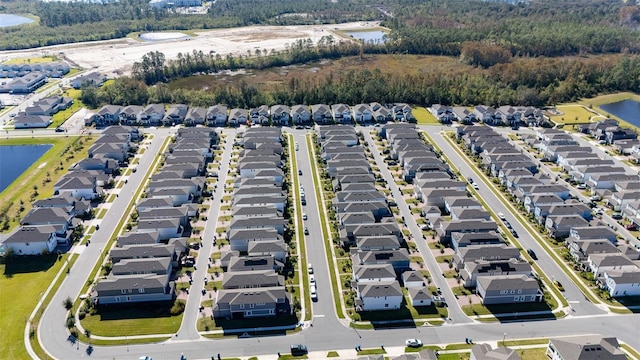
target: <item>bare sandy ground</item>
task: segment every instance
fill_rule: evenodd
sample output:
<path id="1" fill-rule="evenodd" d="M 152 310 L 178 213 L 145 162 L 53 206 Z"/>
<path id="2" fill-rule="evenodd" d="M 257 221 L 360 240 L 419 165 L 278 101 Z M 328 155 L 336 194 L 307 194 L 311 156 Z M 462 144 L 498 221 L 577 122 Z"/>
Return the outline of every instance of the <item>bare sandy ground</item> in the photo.
<path id="1" fill-rule="evenodd" d="M 301 26 L 254 26 L 238 28 L 195 31 L 196 35 L 187 40 L 175 40 L 156 42 L 146 42 L 128 38 L 108 41 L 92 42 L 46 47 L 17 51 L 0 51 L 0 62 L 14 58 L 38 57 L 46 54 L 61 55 L 73 65 L 88 69 L 95 69 L 113 78 L 118 73 L 129 73 L 134 62 L 140 61 L 146 53 L 157 51 L 164 53 L 167 59 L 175 59 L 179 53 L 190 53 L 194 51 L 201 51 L 207 54 L 214 52 L 223 56 L 230 53 L 236 55 L 246 55 L 249 50 L 253 56 L 255 49 L 282 50 L 297 40 L 310 38 L 315 45 L 322 36 L 332 35 L 335 41 L 350 40 L 339 35 L 333 30 L 362 30 L 373 27 L 379 26 L 379 22 L 357 22 L 341 24 Z"/>

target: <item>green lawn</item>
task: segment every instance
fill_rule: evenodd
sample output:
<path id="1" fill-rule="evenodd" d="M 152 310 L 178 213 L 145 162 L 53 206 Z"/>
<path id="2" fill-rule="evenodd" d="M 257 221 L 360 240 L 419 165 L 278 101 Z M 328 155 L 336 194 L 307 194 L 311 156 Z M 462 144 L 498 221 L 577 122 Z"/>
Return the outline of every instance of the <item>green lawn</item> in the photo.
<path id="1" fill-rule="evenodd" d="M 0 359 L 25 359 L 29 358 L 25 347 L 23 335 L 26 322 L 41 296 L 65 263 L 66 255 L 57 260 L 55 255 L 50 255 L 46 257 L 37 256 L 31 257 L 21 257 L 0 266 L 0 270 L 3 275 L 0 279 L 0 305 L 0 318 L 3 324 L 11 324 L 11 326 L 5 326 L 0 344 Z M 60 324 L 61 329 L 63 324 Z"/>
<path id="2" fill-rule="evenodd" d="M 428 124 L 440 124 L 440 123 L 434 115 L 429 112 L 426 108 L 422 107 L 417 107 L 417 106 L 412 108 L 412 112 L 417 121 L 417 123 L 421 125 Z"/>
<path id="3" fill-rule="evenodd" d="M 558 124 L 572 124 L 589 123 L 591 117 L 598 115 L 592 110 L 590 111 L 586 108 L 582 106 L 575 104 L 568 104 L 566 105 L 559 105 L 555 108 L 563 113 L 563 114 L 550 117 L 552 121 Z"/>
<path id="4" fill-rule="evenodd" d="M 85 106 L 80 100 L 81 90 L 71 89 L 66 90 L 63 96 L 73 98 L 73 104 L 68 108 L 53 115 L 52 119 L 52 123 L 48 128 L 54 128 L 59 126 L 67 120 L 72 115 L 83 107 Z"/>
<path id="5" fill-rule="evenodd" d="M 168 312 L 169 306 L 145 305 L 131 306 L 119 308 L 104 308 L 100 309 L 98 314 L 94 315 L 89 315 L 81 321 L 84 328 L 90 330 L 93 335 L 107 336 L 138 335 L 163 334 L 168 334 L 177 332 L 182 321 L 182 314 L 175 316 L 170 316 Z"/>
<path id="6" fill-rule="evenodd" d="M 52 56 L 43 56 L 41 57 L 21 58 L 9 59 L 2 63 L 5 64 L 32 64 L 39 63 L 52 62 L 58 60 Z"/>

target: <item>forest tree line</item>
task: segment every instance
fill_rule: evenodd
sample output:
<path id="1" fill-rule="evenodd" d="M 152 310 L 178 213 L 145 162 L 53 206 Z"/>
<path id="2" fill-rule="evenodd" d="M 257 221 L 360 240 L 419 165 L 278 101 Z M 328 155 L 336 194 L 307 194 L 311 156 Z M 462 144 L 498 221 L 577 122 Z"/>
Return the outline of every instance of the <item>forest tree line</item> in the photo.
<path id="1" fill-rule="evenodd" d="M 147 0 L 126 0 L 105 4 L 48 2 L 20 0 L 7 0 L 0 3 L 0 13 L 30 13 L 40 17 L 40 24 L 0 28 L 0 50 L 33 47 L 72 42 L 121 38 L 132 32 L 145 31 L 203 29 L 261 24 L 293 25 L 298 24 L 330 23 L 384 18 L 383 24 L 391 29 L 391 42 L 385 50 L 400 53 L 459 56 L 463 52 L 462 43 L 475 42 L 498 47 L 514 56 L 562 56 L 576 54 L 622 53 L 640 53 L 640 10 L 638 6 L 616 0 L 540 0 L 516 4 L 467 0 L 385 0 L 385 6 L 393 16 L 388 17 L 364 0 L 343 0 L 336 2 L 320 0 L 241 0 L 213 2 L 207 14 L 179 14 L 170 10 L 149 8 Z"/>
<path id="2" fill-rule="evenodd" d="M 353 70 L 338 74 L 334 73 L 320 74 L 304 78 L 292 78 L 278 85 L 269 87 L 250 84 L 243 80 L 235 83 L 217 82 L 206 90 L 174 89 L 164 82 L 149 87 L 143 80 L 130 77 L 117 78 L 112 84 L 97 88 L 83 88 L 82 101 L 87 105 L 96 108 L 104 104 L 128 105 L 133 104 L 142 105 L 150 103 L 180 103 L 205 107 L 220 103 L 233 107 L 249 108 L 263 105 L 284 104 L 288 105 L 324 103 L 328 104 L 339 103 L 355 104 L 363 102 L 403 102 L 427 106 L 435 103 L 467 105 L 484 104 L 498 106 L 507 104 L 541 106 L 571 101 L 604 93 L 623 91 L 637 92 L 640 88 L 640 56 L 636 55 L 614 56 L 551 58 L 521 58 L 489 67 L 475 74 L 436 72 L 399 76 L 376 69 Z M 234 62 L 239 59 L 226 59 Z M 171 67 L 165 65 L 165 71 Z"/>

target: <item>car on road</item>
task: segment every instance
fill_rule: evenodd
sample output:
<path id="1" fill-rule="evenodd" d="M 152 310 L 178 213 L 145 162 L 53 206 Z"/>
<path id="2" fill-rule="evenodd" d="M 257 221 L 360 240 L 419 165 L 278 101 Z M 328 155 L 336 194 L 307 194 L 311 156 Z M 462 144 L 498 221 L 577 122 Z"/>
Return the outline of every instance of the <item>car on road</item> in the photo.
<path id="1" fill-rule="evenodd" d="M 315 285 L 310 285 L 310 296 L 313 301 L 316 301 L 317 299 L 317 290 Z"/>
<path id="2" fill-rule="evenodd" d="M 479 185 L 478 187 L 477 183 L 473 183 L 472 186 L 475 190 L 479 190 Z"/>
<path id="3" fill-rule="evenodd" d="M 55 132 L 64 132 L 65 130 L 64 128 L 60 127 L 56 127 L 55 130 Z"/>
<path id="4" fill-rule="evenodd" d="M 510 231 L 512 235 L 516 238 L 520 237 L 519 236 L 515 229 L 511 228 Z"/>
<path id="5" fill-rule="evenodd" d="M 309 283 L 313 285 L 315 285 L 316 281 L 315 280 L 315 276 L 312 274 L 310 274 L 309 277 Z"/>
<path id="6" fill-rule="evenodd" d="M 468 178 L 467 179 L 470 184 L 472 184 L 474 183 L 474 180 L 470 177 Z"/>
<path id="7" fill-rule="evenodd" d="M 306 355 L 308 352 L 306 345 L 300 344 L 290 345 L 291 356 L 299 356 Z"/>
<path id="8" fill-rule="evenodd" d="M 140 359 L 138 360 L 152 360 L 152 357 L 148 356 L 142 356 L 138 358 Z"/>
<path id="9" fill-rule="evenodd" d="M 620 213 L 612 213 L 611 216 L 612 219 L 618 220 L 622 219 L 622 214 Z"/>
<path id="10" fill-rule="evenodd" d="M 302 170 L 299 169 L 298 171 L 298 175 L 301 176 L 303 175 Z"/>
<path id="11" fill-rule="evenodd" d="M 407 339 L 405 343 L 407 347 L 416 348 L 422 347 L 423 345 L 422 341 L 419 339 L 415 339 Z"/>
<path id="12" fill-rule="evenodd" d="M 504 221 L 505 219 L 506 221 L 506 218 L 504 214 L 500 212 L 499 211 L 498 216 L 499 219 Z"/>
<path id="13" fill-rule="evenodd" d="M 313 268 L 311 263 L 309 263 L 307 267 L 308 271 L 309 274 L 313 274 L 314 272 Z"/>
<path id="14" fill-rule="evenodd" d="M 512 229 L 512 227 L 510 223 L 511 222 L 509 222 L 505 220 L 504 221 L 505 226 L 509 229 Z"/>
<path id="15" fill-rule="evenodd" d="M 304 212 L 302 216 L 303 220 L 307 220 L 308 218 L 307 214 L 305 213 Z"/>
<path id="16" fill-rule="evenodd" d="M 307 203 L 305 198 L 302 198 L 301 200 L 301 204 L 304 206 L 306 206 Z"/>
<path id="17" fill-rule="evenodd" d="M 531 249 L 527 249 L 527 252 L 532 259 L 536 260 L 538 259 L 536 253 Z"/>
<path id="18" fill-rule="evenodd" d="M 631 224 L 628 224 L 624 227 L 628 230 L 634 231 L 638 230 L 638 226 L 634 223 L 629 223 Z"/>
<path id="19" fill-rule="evenodd" d="M 305 227 L 304 229 L 304 233 L 305 235 L 309 235 L 309 231 L 308 227 Z"/>

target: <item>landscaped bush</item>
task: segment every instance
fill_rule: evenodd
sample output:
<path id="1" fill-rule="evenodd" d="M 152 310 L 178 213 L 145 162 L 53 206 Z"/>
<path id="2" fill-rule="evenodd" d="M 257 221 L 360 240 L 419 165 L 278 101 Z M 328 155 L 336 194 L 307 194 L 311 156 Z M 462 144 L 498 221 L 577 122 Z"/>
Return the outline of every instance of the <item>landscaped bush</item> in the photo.
<path id="1" fill-rule="evenodd" d="M 184 312 L 185 308 L 185 302 L 181 300 L 176 300 L 170 310 L 170 314 L 173 316 L 176 316 Z"/>

